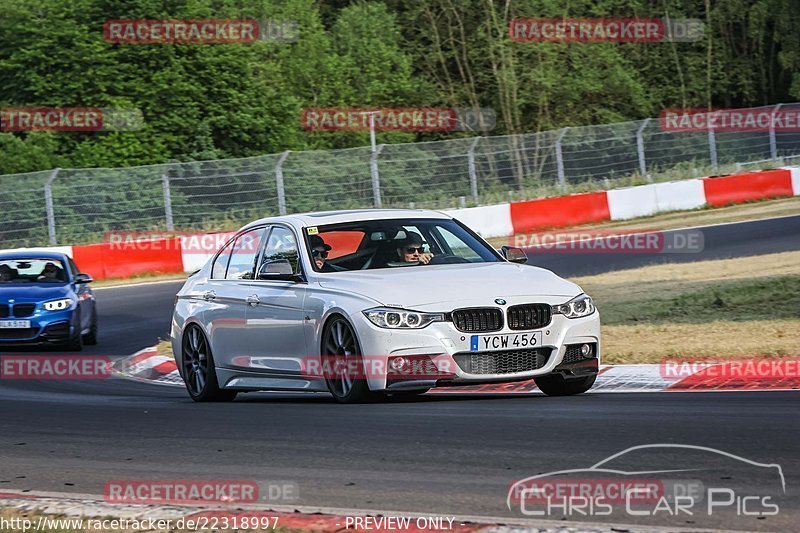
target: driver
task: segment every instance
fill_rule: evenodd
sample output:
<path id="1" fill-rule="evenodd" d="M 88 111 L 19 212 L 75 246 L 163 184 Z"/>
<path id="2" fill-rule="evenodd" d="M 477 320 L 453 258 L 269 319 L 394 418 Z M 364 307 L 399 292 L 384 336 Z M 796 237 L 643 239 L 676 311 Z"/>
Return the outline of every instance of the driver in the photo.
<path id="1" fill-rule="evenodd" d="M 328 252 L 333 248 L 324 241 L 319 235 L 313 235 L 309 237 L 309 243 L 314 263 L 318 271 L 323 272 L 334 272 L 336 271 L 331 265 L 327 263 Z"/>
<path id="2" fill-rule="evenodd" d="M 59 269 L 53 262 L 48 262 L 45 266 L 41 273 L 38 277 L 39 280 L 59 280 Z"/>
<path id="3" fill-rule="evenodd" d="M 407 237 L 401 242 L 401 246 L 396 249 L 401 262 L 410 263 L 428 264 L 433 257 L 432 253 L 423 251 L 425 244 L 420 234 L 412 231 L 407 231 Z"/>

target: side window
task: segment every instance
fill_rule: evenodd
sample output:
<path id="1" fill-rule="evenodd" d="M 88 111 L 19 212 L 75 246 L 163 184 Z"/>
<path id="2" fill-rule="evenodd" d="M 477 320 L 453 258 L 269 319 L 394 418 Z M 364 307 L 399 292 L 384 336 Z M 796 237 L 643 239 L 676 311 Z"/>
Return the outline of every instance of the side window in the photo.
<path id="1" fill-rule="evenodd" d="M 226 271 L 229 261 L 233 244 L 232 242 L 226 245 L 216 258 L 212 267 L 211 279 L 224 279 Z"/>
<path id="2" fill-rule="evenodd" d="M 261 241 L 265 230 L 263 227 L 251 230 L 244 233 L 237 237 L 233 246 L 229 263 L 225 277 L 225 279 L 254 279 L 255 266 L 256 258 L 261 246 Z"/>
<path id="3" fill-rule="evenodd" d="M 299 273 L 299 260 L 297 244 L 293 233 L 287 228 L 275 226 L 270 234 L 260 266 L 270 261 L 274 261 L 284 259 L 289 261 L 292 267 L 294 273 Z"/>
<path id="4" fill-rule="evenodd" d="M 72 258 L 68 258 L 69 264 L 72 271 L 72 275 L 75 276 L 81 272 Z"/>

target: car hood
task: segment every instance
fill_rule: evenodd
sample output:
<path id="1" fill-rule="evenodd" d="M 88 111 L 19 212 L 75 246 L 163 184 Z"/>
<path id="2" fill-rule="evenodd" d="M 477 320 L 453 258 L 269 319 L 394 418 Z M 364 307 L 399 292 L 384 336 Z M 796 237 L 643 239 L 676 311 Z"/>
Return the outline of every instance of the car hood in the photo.
<path id="1" fill-rule="evenodd" d="M 50 299 L 56 299 L 60 297 L 67 297 L 71 295 L 72 291 L 69 284 L 55 283 L 51 284 L 37 283 L 11 283 L 9 284 L 0 284 L 0 303 L 6 303 L 12 299 L 18 302 L 37 302 Z"/>
<path id="2" fill-rule="evenodd" d="M 339 272 L 320 277 L 320 283 L 324 288 L 359 294 L 377 301 L 386 306 L 431 310 L 461 306 L 490 305 L 498 298 L 505 299 L 510 304 L 529 302 L 533 296 L 543 302 L 562 302 L 581 293 L 579 286 L 560 277 L 548 270 L 532 266 L 503 262 L 463 265 L 433 265 L 364 271 Z"/>

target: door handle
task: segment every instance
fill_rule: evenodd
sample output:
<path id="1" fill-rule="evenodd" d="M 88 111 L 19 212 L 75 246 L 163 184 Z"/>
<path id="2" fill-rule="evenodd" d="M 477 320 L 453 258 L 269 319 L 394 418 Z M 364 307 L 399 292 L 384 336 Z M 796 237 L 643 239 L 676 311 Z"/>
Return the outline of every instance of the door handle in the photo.
<path id="1" fill-rule="evenodd" d="M 246 302 L 247 304 L 252 306 L 256 306 L 260 301 L 259 297 L 256 295 L 251 295 L 246 298 Z"/>
<path id="2" fill-rule="evenodd" d="M 216 293 L 212 290 L 210 290 L 203 293 L 203 299 L 207 301 L 210 301 L 215 299 L 216 297 Z"/>

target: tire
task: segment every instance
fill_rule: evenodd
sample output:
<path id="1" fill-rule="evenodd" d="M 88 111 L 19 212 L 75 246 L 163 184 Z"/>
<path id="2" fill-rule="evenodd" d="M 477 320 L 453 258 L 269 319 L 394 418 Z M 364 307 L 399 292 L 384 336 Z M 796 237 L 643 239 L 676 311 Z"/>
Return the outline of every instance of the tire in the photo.
<path id="1" fill-rule="evenodd" d="M 378 395 L 370 390 L 367 381 L 363 379 L 364 369 L 359 345 L 353 329 L 347 321 L 342 316 L 336 316 L 328 322 L 323 330 L 321 349 L 326 384 L 330 392 L 336 401 L 340 403 L 364 403 L 378 400 Z M 362 378 L 351 374 L 352 368 L 361 369 Z"/>
<path id="2" fill-rule="evenodd" d="M 76 312 L 77 315 L 76 324 L 77 322 L 75 335 L 68 340 L 66 344 L 66 349 L 70 351 L 82 351 L 83 347 L 83 336 L 81 333 L 81 319 L 80 314 Z"/>
<path id="3" fill-rule="evenodd" d="M 83 345 L 97 345 L 97 336 L 98 332 L 97 323 L 97 316 L 96 311 L 93 311 L 92 320 L 90 327 L 89 332 L 83 336 Z"/>
<path id="4" fill-rule="evenodd" d="M 68 341 L 66 347 L 70 351 L 82 351 L 83 347 L 83 337 L 79 331 L 75 336 Z"/>
<path id="5" fill-rule="evenodd" d="M 597 376 L 596 374 L 582 378 L 572 379 L 565 379 L 561 374 L 552 374 L 543 377 L 533 378 L 537 386 L 544 394 L 551 396 L 566 396 L 580 394 L 589 390 L 594 384 Z"/>
<path id="6" fill-rule="evenodd" d="M 185 330 L 182 341 L 182 363 L 181 374 L 188 393 L 195 402 L 219 402 L 232 401 L 237 395 L 237 391 L 225 390 L 220 388 L 217 380 L 213 358 L 208 341 L 201 328 L 191 323 Z"/>

